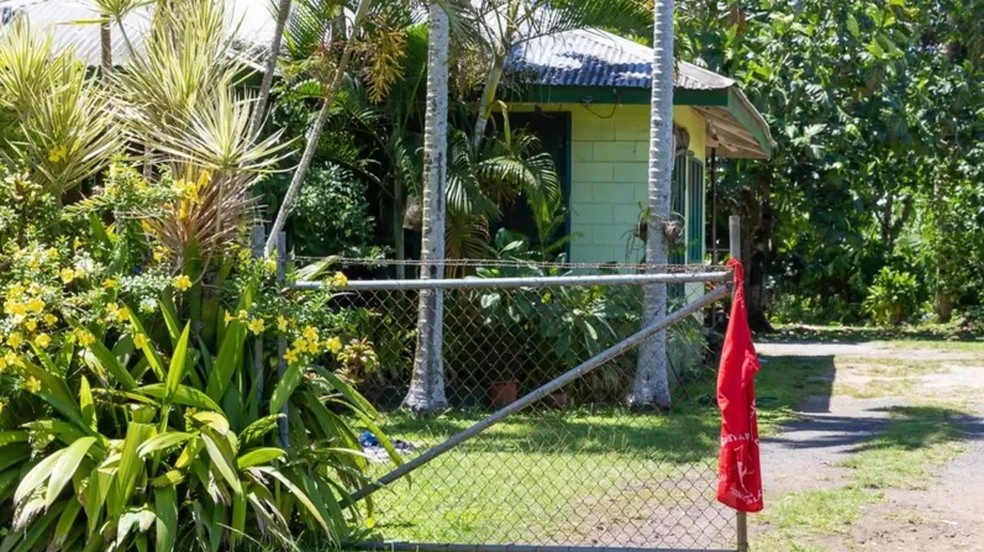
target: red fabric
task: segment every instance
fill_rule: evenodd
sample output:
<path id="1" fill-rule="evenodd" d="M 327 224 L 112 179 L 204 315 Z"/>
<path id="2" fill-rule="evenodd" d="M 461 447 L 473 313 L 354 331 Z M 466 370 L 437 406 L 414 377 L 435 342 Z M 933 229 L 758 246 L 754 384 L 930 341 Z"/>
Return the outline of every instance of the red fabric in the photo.
<path id="1" fill-rule="evenodd" d="M 727 264 L 734 272 L 734 286 L 731 313 L 723 347 L 717 382 L 717 396 L 722 418 L 717 499 L 724 504 L 742 512 L 757 512 L 763 509 L 762 489 L 755 398 L 754 378 L 760 367 L 748 324 L 743 284 L 744 278 L 741 262 L 733 259 Z"/>

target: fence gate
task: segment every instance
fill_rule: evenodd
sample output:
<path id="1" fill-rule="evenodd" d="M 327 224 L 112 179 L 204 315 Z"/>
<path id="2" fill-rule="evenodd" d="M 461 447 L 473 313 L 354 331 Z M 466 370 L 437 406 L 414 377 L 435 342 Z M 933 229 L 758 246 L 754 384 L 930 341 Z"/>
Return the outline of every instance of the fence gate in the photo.
<path id="1" fill-rule="evenodd" d="M 406 460 L 399 468 L 381 457 L 375 465 L 374 483 L 354 493 L 353 500 L 372 499 L 373 515 L 357 548 L 462 552 L 537 552 L 619 550 L 746 550 L 744 519 L 715 501 L 719 420 L 715 397 L 715 371 L 708 347 L 709 308 L 729 294 L 730 272 L 706 265 L 666 267 L 657 274 L 616 273 L 603 267 L 489 263 L 467 269 L 475 277 L 434 280 L 350 280 L 342 300 L 362 307 L 373 316 L 370 337 L 379 358 L 379 373 L 366 375 L 362 385 L 367 398 L 385 412 L 383 428 Z M 437 416 L 417 417 L 398 409 L 413 369 L 419 293 L 424 289 L 443 296 L 443 360 L 447 409 Z M 629 407 L 640 379 L 639 345 L 666 329 L 670 407 L 658 409 Z M 669 315 L 646 326 L 641 319 L 645 287 L 668 289 Z M 379 452 L 371 434 L 363 434 L 368 456 Z M 320 288 L 317 282 L 296 282 L 293 290 Z"/>

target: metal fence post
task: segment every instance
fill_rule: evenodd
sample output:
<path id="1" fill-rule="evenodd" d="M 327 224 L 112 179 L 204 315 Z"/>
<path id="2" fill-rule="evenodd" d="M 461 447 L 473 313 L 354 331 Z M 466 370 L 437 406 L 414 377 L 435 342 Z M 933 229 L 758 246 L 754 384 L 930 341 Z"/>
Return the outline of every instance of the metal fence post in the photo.
<path id="1" fill-rule="evenodd" d="M 284 232 L 280 232 L 277 237 L 277 272 L 276 276 L 279 289 L 283 293 L 285 289 L 287 264 L 286 235 Z M 278 421 L 279 436 L 281 445 L 284 450 L 288 449 L 289 422 L 287 417 L 288 413 L 288 405 L 286 401 L 280 411 L 280 418 Z M 285 357 L 287 346 L 286 338 L 279 334 L 277 342 L 277 351 L 278 381 L 282 381 L 285 375 L 287 368 Z"/>
<path id="2" fill-rule="evenodd" d="M 257 404 L 262 404 L 264 393 L 264 375 L 263 358 L 264 354 L 263 341 L 263 336 L 259 335 L 254 338 L 253 349 L 253 366 L 255 382 L 257 391 L 256 396 Z M 251 250 L 254 258 L 259 258 L 263 256 L 263 251 L 266 238 L 265 228 L 261 223 L 252 228 L 252 241 Z"/>
<path id="3" fill-rule="evenodd" d="M 740 217 L 732 214 L 729 218 L 729 253 L 732 259 L 741 259 L 741 232 Z M 737 514 L 736 524 L 737 540 L 737 552 L 749 552 L 747 521 L 747 513 L 739 511 Z"/>

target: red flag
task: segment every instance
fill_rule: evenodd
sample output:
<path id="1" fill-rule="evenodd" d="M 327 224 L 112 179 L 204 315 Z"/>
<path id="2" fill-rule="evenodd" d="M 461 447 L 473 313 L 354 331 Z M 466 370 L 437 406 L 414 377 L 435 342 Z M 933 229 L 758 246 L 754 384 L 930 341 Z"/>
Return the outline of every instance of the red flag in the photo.
<path id="1" fill-rule="evenodd" d="M 733 259 L 727 265 L 733 269 L 734 284 L 731 314 L 724 342 L 718 375 L 717 388 L 718 403 L 722 417 L 720 440 L 719 475 L 717 499 L 724 504 L 742 512 L 757 512 L 763 509 L 762 489 L 755 398 L 754 377 L 760 367 L 748 324 L 743 284 L 743 269 L 739 260 Z"/>

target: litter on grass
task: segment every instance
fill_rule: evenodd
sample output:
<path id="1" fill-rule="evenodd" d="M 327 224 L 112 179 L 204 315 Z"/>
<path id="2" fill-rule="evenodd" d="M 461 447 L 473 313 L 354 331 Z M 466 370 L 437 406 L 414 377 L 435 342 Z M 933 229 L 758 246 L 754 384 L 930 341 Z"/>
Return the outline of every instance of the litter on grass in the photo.
<path id="1" fill-rule="evenodd" d="M 359 441 L 365 455 L 372 461 L 381 463 L 390 461 L 389 455 L 376 436 L 370 430 L 365 430 L 359 436 Z M 414 451 L 417 447 L 412 443 L 394 438 L 392 441 L 393 448 L 401 455 L 406 455 Z"/>

